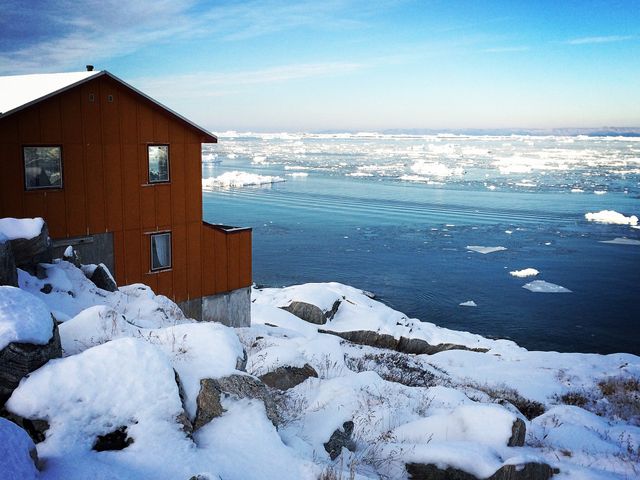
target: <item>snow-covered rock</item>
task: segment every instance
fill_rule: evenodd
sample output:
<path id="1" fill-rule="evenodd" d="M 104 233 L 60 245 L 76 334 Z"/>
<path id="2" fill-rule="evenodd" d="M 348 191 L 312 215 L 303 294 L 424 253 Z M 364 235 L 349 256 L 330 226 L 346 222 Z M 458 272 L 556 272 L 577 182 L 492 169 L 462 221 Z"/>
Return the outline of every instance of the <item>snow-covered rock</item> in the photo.
<path id="1" fill-rule="evenodd" d="M 628 216 L 628 217 L 618 212 L 611 210 L 604 210 L 597 212 L 590 212 L 585 214 L 586 220 L 593 222 L 599 223 L 623 225 L 629 225 L 633 226 L 638 225 L 638 217 L 634 215 Z"/>
<path id="2" fill-rule="evenodd" d="M 37 454 L 35 446 L 33 442 L 26 432 L 12 422 L 0 417 L 0 473 L 3 479 L 36 480 L 38 477 L 38 471 L 36 467 L 37 459 Z"/>

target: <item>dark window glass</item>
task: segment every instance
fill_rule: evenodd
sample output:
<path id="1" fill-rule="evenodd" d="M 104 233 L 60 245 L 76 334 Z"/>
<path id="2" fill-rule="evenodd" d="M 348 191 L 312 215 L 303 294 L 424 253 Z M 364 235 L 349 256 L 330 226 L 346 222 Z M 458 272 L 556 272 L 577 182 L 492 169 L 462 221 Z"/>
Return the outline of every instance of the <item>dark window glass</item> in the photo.
<path id="1" fill-rule="evenodd" d="M 62 188 L 62 162 L 61 147 L 57 146 L 24 146 L 23 151 L 25 174 L 25 187 L 28 189 L 53 188 Z"/>
<path id="2" fill-rule="evenodd" d="M 169 182 L 169 145 L 149 145 L 148 150 L 149 178 L 149 183 L 160 182 Z"/>
<path id="3" fill-rule="evenodd" d="M 151 270 L 156 270 L 171 268 L 171 233 L 162 233 L 160 234 L 155 234 L 151 235 Z"/>

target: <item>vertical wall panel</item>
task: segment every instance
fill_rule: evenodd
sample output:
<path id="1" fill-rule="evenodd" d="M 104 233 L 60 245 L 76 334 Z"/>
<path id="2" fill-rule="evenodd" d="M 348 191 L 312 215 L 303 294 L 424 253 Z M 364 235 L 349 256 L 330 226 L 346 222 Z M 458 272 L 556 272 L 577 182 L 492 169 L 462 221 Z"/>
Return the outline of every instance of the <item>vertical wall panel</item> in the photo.
<path id="1" fill-rule="evenodd" d="M 0 204 L 2 208 L 0 212 L 1 216 L 18 217 L 23 216 L 23 201 L 25 196 L 24 187 L 24 175 L 23 168 L 22 149 L 16 144 L 0 144 L 0 168 L 2 173 L 0 175 Z M 0 130 L 4 127 L 4 123 L 0 123 Z"/>
<path id="2" fill-rule="evenodd" d="M 241 239 L 239 254 L 240 260 L 240 273 L 239 275 L 240 287 L 250 286 L 252 283 L 252 232 L 250 229 L 239 234 Z"/>
<path id="3" fill-rule="evenodd" d="M 39 114 L 37 106 L 25 109 L 24 111 L 20 112 L 18 119 L 19 135 L 19 141 L 22 143 L 40 143 L 40 129 Z"/>
<path id="4" fill-rule="evenodd" d="M 67 234 L 67 230 L 65 210 L 65 192 L 61 190 L 51 191 L 45 193 L 46 214 L 45 218 L 48 224 L 49 229 L 49 233 L 52 238 L 56 238 L 65 237 Z"/>
<path id="5" fill-rule="evenodd" d="M 154 123 L 154 139 L 153 141 L 161 143 L 169 143 L 169 122 L 168 117 L 164 114 L 158 109 L 154 109 L 154 113 L 153 117 Z"/>
<path id="6" fill-rule="evenodd" d="M 40 140 L 43 143 L 58 144 L 62 143 L 61 116 L 59 101 L 59 97 L 54 97 L 42 102 L 39 106 L 40 124 L 41 133 Z"/>
<path id="7" fill-rule="evenodd" d="M 202 219 L 202 204 L 201 200 L 202 196 L 202 175 L 200 159 L 200 144 L 185 144 L 185 187 L 186 209 L 186 216 L 187 222 L 200 222 Z"/>
<path id="8" fill-rule="evenodd" d="M 100 105 L 100 90 L 98 81 L 95 80 L 83 85 L 81 89 L 82 120 L 83 128 L 83 136 L 85 145 L 95 145 L 101 143 Z"/>
<path id="9" fill-rule="evenodd" d="M 26 217 L 46 217 L 46 208 L 44 200 L 44 195 L 41 191 L 35 192 L 25 192 L 23 214 Z"/>
<path id="10" fill-rule="evenodd" d="M 140 184 L 138 178 L 138 161 L 137 163 L 138 147 L 135 145 L 123 145 L 121 148 L 122 155 L 121 160 L 122 182 L 123 188 L 123 201 L 124 229 L 140 228 L 140 200 L 139 196 Z"/>
<path id="11" fill-rule="evenodd" d="M 156 228 L 155 219 L 155 194 L 154 187 L 150 186 L 147 186 L 140 188 L 141 221 L 143 229 L 152 229 Z"/>
<path id="12" fill-rule="evenodd" d="M 18 121 L 16 115 L 0 120 L 0 144 L 5 143 L 19 143 L 18 126 Z"/>
<path id="13" fill-rule="evenodd" d="M 71 144 L 83 144 L 83 138 L 82 111 L 81 96 L 81 89 L 73 89 L 60 95 L 60 102 L 62 127 L 62 140 L 66 145 Z"/>
<path id="14" fill-rule="evenodd" d="M 85 147 L 85 166 L 86 164 L 85 178 L 88 224 L 90 233 L 102 233 L 106 231 L 106 212 L 104 184 L 104 174 L 102 156 L 102 149 L 100 145 L 88 144 Z"/>
<path id="15" fill-rule="evenodd" d="M 164 184 L 153 187 L 155 193 L 156 225 L 160 228 L 169 228 L 171 224 L 171 184 Z"/>
<path id="16" fill-rule="evenodd" d="M 201 247 L 202 269 L 202 295 L 205 296 L 212 295 L 216 292 L 215 279 L 215 268 L 214 255 L 215 241 L 214 230 L 203 225 L 202 232 L 202 243 Z"/>
<path id="17" fill-rule="evenodd" d="M 185 129 L 184 124 L 176 120 L 171 119 L 169 123 L 169 140 L 173 146 L 175 144 L 185 144 Z"/>
<path id="18" fill-rule="evenodd" d="M 141 268 L 141 230 L 126 230 L 124 233 L 125 265 L 125 283 L 129 284 L 134 283 L 138 283 L 142 281 Z"/>
<path id="19" fill-rule="evenodd" d="M 120 137 L 123 144 L 138 144 L 138 130 L 137 109 L 137 105 L 132 96 L 123 89 L 121 87 L 119 90 L 118 104 L 120 117 Z"/>
<path id="20" fill-rule="evenodd" d="M 180 143 L 178 144 L 173 143 L 170 148 L 171 192 L 171 214 L 173 224 L 186 222 L 186 201 L 185 192 L 184 145 Z"/>
<path id="21" fill-rule="evenodd" d="M 185 224 L 181 225 L 174 225 L 172 231 L 172 237 L 173 249 L 172 253 L 173 273 L 173 290 L 175 301 L 183 301 L 187 299 L 187 232 Z"/>
<path id="22" fill-rule="evenodd" d="M 233 290 L 240 287 L 239 277 L 240 263 L 239 252 L 240 254 L 240 238 L 239 234 L 235 233 L 227 235 L 228 259 L 228 289 Z"/>
<path id="23" fill-rule="evenodd" d="M 105 175 L 105 182 L 107 226 L 109 231 L 120 230 L 123 228 L 122 181 L 122 177 L 120 157 L 120 146 L 117 144 L 108 144 L 103 146 L 103 163 Z"/>
<path id="24" fill-rule="evenodd" d="M 87 226 L 85 184 L 84 166 L 83 149 L 81 144 L 65 144 L 63 150 L 63 178 L 65 194 L 67 230 L 69 236 L 79 236 L 87 234 Z"/>
<path id="25" fill-rule="evenodd" d="M 156 293 L 158 287 L 157 280 L 158 273 L 151 273 L 151 236 L 148 234 L 144 234 L 140 236 L 141 246 L 141 272 L 143 280 L 142 281 L 146 284 Z"/>
<path id="26" fill-rule="evenodd" d="M 214 252 L 215 270 L 215 286 L 217 292 L 224 292 L 228 290 L 227 264 L 228 266 L 227 255 L 228 251 L 227 244 L 227 236 L 224 232 L 216 231 L 214 236 L 215 240 Z"/>
<path id="27" fill-rule="evenodd" d="M 101 84 L 100 106 L 101 114 L 102 140 L 103 144 L 120 144 L 120 135 L 118 111 L 119 98 L 117 90 L 113 82 L 105 79 Z"/>
<path id="28" fill-rule="evenodd" d="M 157 277 L 157 285 L 154 291 L 158 294 L 164 295 L 170 298 L 173 296 L 173 292 L 172 283 L 173 285 L 172 276 L 172 270 L 159 272 L 153 276 Z"/>
<path id="29" fill-rule="evenodd" d="M 201 260 L 200 256 L 201 250 L 201 232 L 202 226 L 201 222 L 187 224 L 187 281 L 189 298 L 196 298 L 201 296 Z"/>
<path id="30" fill-rule="evenodd" d="M 137 104 L 138 130 L 138 141 L 142 143 L 151 143 L 155 142 L 153 135 L 153 113 L 150 107 L 146 105 L 146 102 L 140 101 Z"/>

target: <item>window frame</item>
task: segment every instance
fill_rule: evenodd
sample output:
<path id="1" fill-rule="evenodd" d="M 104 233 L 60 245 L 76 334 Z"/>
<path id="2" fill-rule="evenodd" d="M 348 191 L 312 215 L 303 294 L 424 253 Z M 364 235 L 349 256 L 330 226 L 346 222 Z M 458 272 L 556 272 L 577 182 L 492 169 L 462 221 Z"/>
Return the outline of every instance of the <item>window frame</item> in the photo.
<path id="1" fill-rule="evenodd" d="M 22 153 L 23 167 L 22 171 L 23 175 L 23 186 L 25 191 L 29 192 L 43 190 L 62 190 L 64 187 L 64 171 L 63 150 L 63 146 L 60 144 L 22 144 Z M 60 185 L 40 186 L 28 186 L 27 181 L 27 168 L 25 150 L 27 148 L 58 148 L 60 153 L 59 157 L 60 173 Z"/>
<path id="2" fill-rule="evenodd" d="M 164 231 L 160 232 L 149 234 L 150 242 L 150 271 L 154 273 L 157 272 L 164 271 L 172 269 L 172 263 L 173 259 L 172 252 L 172 235 L 171 231 Z M 154 237 L 169 235 L 169 265 L 160 267 L 154 268 L 153 250 Z"/>
<path id="3" fill-rule="evenodd" d="M 147 144 L 147 180 L 148 184 L 163 184 L 170 183 L 171 181 L 170 164 L 171 166 L 170 153 L 170 144 L 166 143 L 167 144 L 157 143 Z M 151 180 L 150 161 L 150 147 L 167 147 L 167 180 Z"/>

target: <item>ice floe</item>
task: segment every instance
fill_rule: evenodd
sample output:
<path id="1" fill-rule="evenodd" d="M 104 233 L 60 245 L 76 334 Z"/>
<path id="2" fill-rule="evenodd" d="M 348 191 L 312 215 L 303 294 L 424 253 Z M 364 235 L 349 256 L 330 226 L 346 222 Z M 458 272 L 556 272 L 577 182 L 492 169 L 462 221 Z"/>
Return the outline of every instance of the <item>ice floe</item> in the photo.
<path id="1" fill-rule="evenodd" d="M 539 270 L 532 268 L 524 268 L 526 269 L 511 271 L 509 272 L 512 276 L 520 278 L 530 277 L 531 276 L 535 276 L 539 274 Z"/>
<path id="2" fill-rule="evenodd" d="M 629 225 L 633 226 L 638 225 L 638 217 L 634 215 L 628 217 L 618 212 L 611 210 L 603 210 L 599 212 L 590 212 L 585 214 L 585 218 L 589 221 L 608 224 Z"/>
<path id="3" fill-rule="evenodd" d="M 210 177 L 202 180 L 202 189 L 211 189 L 217 187 L 227 188 L 269 184 L 281 182 L 285 181 L 284 177 L 261 175 L 238 171 L 230 171 L 232 172 L 227 172 L 217 177 Z"/>
<path id="4" fill-rule="evenodd" d="M 507 250 L 507 248 L 502 246 L 489 247 L 487 246 L 479 246 L 471 245 L 466 247 L 467 250 L 472 251 L 483 254 L 486 254 L 501 251 Z"/>
<path id="5" fill-rule="evenodd" d="M 536 280 L 526 284 L 521 287 L 536 293 L 572 293 L 572 291 L 562 286 L 541 280 Z"/>
<path id="6" fill-rule="evenodd" d="M 631 239 L 624 237 L 618 237 L 611 240 L 601 241 L 599 242 L 601 243 L 614 244 L 623 245 L 640 245 L 640 240 L 635 239 Z"/>
<path id="7" fill-rule="evenodd" d="M 459 304 L 459 306 L 470 307 L 477 307 L 477 305 L 475 301 L 471 300 L 467 301 L 466 301 Z"/>

